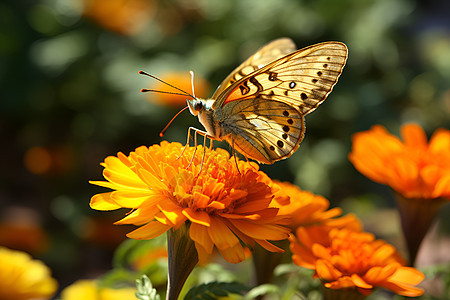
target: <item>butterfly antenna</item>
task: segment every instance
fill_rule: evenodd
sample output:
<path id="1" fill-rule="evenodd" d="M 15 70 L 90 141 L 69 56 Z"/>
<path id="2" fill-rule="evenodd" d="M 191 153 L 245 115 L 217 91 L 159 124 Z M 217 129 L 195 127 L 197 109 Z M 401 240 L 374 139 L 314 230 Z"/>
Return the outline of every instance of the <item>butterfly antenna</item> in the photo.
<path id="1" fill-rule="evenodd" d="M 195 98 L 194 83 L 194 73 L 191 69 L 189 72 L 191 76 L 191 82 L 192 94 L 194 97 L 195 100 L 196 96 Z"/>
<path id="2" fill-rule="evenodd" d="M 185 107 L 178 112 L 168 123 L 160 133 L 160 137 L 163 137 L 165 133 L 169 126 L 179 114 L 188 108 L 188 106 Z"/>
<path id="3" fill-rule="evenodd" d="M 194 99 L 196 99 L 195 96 L 194 96 L 187 92 L 173 85 L 168 83 L 157 77 L 143 71 L 139 71 L 139 74 L 144 75 L 145 75 L 165 84 L 181 92 L 182 92 L 182 94 L 170 92 L 161 91 L 148 89 L 141 89 L 141 92 L 154 92 L 170 94 L 174 94 L 188 96 Z"/>

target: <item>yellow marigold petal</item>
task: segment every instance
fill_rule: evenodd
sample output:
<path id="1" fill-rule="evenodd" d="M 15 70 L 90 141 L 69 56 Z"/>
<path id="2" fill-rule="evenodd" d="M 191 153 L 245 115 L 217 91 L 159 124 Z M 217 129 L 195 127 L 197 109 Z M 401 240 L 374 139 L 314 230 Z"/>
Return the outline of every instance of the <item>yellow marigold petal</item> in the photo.
<path id="1" fill-rule="evenodd" d="M 127 224 L 142 225 L 147 223 L 154 218 L 155 215 L 160 212 L 160 209 L 156 206 L 149 206 L 135 210 L 127 215 L 127 216 L 118 221 L 117 220 L 114 224 L 118 225 Z"/>
<path id="2" fill-rule="evenodd" d="M 222 220 L 219 219 L 212 216 L 211 221 L 211 225 L 208 229 L 208 233 L 212 240 L 219 250 L 224 249 L 230 248 L 234 246 L 239 243 L 239 241 L 230 229 L 224 224 Z"/>
<path id="3" fill-rule="evenodd" d="M 256 224 L 252 221 L 236 220 L 230 219 L 229 221 L 242 232 L 247 235 L 255 239 L 259 239 L 278 240 L 287 239 L 290 231 L 288 228 L 280 226 L 269 224 Z"/>
<path id="4" fill-rule="evenodd" d="M 160 202 L 156 205 L 160 208 L 161 212 L 167 219 L 172 225 L 177 225 L 185 221 L 187 218 L 182 214 L 183 208 L 171 201 L 163 201 L 165 202 Z"/>
<path id="5" fill-rule="evenodd" d="M 190 236 L 191 238 L 195 243 L 200 245 L 205 250 L 207 254 L 211 254 L 213 250 L 214 244 L 208 233 L 207 227 L 196 223 L 192 223 L 190 226 Z"/>
<path id="6" fill-rule="evenodd" d="M 201 225 L 209 227 L 210 225 L 210 216 L 204 211 L 194 211 L 194 210 L 190 208 L 186 208 L 181 212 L 192 222 Z"/>
<path id="7" fill-rule="evenodd" d="M 423 148 L 427 147 L 427 137 L 423 129 L 417 124 L 406 124 L 401 127 L 401 135 L 406 145 L 413 148 Z"/>
<path id="8" fill-rule="evenodd" d="M 111 199 L 118 205 L 125 208 L 138 208 L 144 203 L 151 201 L 151 193 L 147 193 L 124 191 L 113 191 L 111 194 Z"/>
<path id="9" fill-rule="evenodd" d="M 127 234 L 127 237 L 140 240 L 141 239 L 151 239 L 156 237 L 164 233 L 171 228 L 172 228 L 172 226 L 166 225 L 161 223 L 157 221 L 152 221 L 147 224 Z"/>
<path id="10" fill-rule="evenodd" d="M 64 300 L 90 299 L 96 299 L 98 291 L 97 283 L 93 280 L 79 280 L 64 289 L 61 294 L 61 298 Z"/>
<path id="11" fill-rule="evenodd" d="M 125 165 L 116 157 L 110 157 L 105 158 L 105 170 L 103 171 L 103 175 L 107 180 L 116 185 L 120 187 L 129 188 L 141 189 L 145 189 L 148 187 L 142 181 L 136 173 L 135 173 L 129 168 Z"/>
<path id="12" fill-rule="evenodd" d="M 112 183 L 105 181 L 89 181 L 89 183 L 95 185 L 108 188 L 113 189 L 115 189 L 115 187 Z"/>
<path id="13" fill-rule="evenodd" d="M 142 181 L 143 182 L 148 186 L 151 186 L 153 190 L 154 189 L 166 189 L 166 185 L 161 181 L 161 179 L 155 176 L 151 173 L 145 169 L 139 169 L 138 168 L 137 173 Z"/>
<path id="14" fill-rule="evenodd" d="M 94 195 L 91 199 L 90 203 L 90 207 L 93 209 L 105 211 L 111 210 L 115 210 L 123 207 L 119 205 L 111 198 L 112 191 L 107 193 L 102 193 Z"/>

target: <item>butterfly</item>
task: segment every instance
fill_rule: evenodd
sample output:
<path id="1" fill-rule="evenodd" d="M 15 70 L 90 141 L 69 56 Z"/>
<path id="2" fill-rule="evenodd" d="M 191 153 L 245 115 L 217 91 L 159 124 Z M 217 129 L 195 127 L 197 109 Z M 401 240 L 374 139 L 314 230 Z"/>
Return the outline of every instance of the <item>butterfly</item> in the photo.
<path id="1" fill-rule="evenodd" d="M 188 143 L 191 130 L 194 130 L 195 142 L 197 146 L 197 133 L 212 140 L 227 141 L 231 146 L 234 154 L 235 149 L 243 155 L 260 163 L 269 164 L 290 157 L 299 147 L 305 132 L 305 116 L 313 111 L 324 101 L 335 85 L 346 63 L 348 52 L 346 45 L 340 42 L 323 42 L 298 50 L 290 38 L 280 38 L 264 46 L 235 69 L 220 85 L 210 99 L 201 99 L 182 91 L 193 99 L 187 99 L 187 105 L 192 115 L 197 116 L 205 130 L 190 127 L 188 131 Z M 153 76 L 141 71 L 145 75 Z"/>

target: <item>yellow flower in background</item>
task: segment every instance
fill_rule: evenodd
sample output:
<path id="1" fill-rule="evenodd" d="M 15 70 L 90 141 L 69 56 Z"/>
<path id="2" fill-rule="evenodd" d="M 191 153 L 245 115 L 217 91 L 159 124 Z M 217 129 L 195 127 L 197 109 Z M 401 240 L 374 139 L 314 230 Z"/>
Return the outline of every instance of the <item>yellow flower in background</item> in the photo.
<path id="1" fill-rule="evenodd" d="M 363 295 L 368 295 L 378 287 L 386 288 L 400 295 L 412 297 L 423 295 L 423 290 L 415 286 L 425 278 L 421 272 L 413 268 L 404 266 L 404 262 L 396 251 L 394 247 L 381 240 L 376 240 L 373 234 L 362 232 L 356 232 L 346 229 L 337 229 L 325 230 L 320 234 L 316 231 L 311 231 L 307 228 L 301 227 L 296 231 L 296 237 L 290 236 L 293 263 L 306 268 L 315 270 L 315 277 L 319 278 L 326 289 L 342 289 L 344 293 L 354 289 Z"/>
<path id="2" fill-rule="evenodd" d="M 186 223 L 190 239 L 194 241 L 200 261 L 206 260 L 215 247 L 228 262 L 237 263 L 246 258 L 244 247 L 253 247 L 256 242 L 269 251 L 283 251 L 267 241 L 285 240 L 290 230 L 280 225 L 283 221 L 278 215 L 278 208 L 270 207 L 274 192 L 266 175 L 258 170 L 258 164 L 238 161 L 240 173 L 237 169 L 233 158 L 224 149 L 208 150 L 202 165 L 203 147 L 199 146 L 194 156 L 195 147 L 187 147 L 183 155 L 178 160 L 183 148 L 181 144 L 163 141 L 160 145 L 138 148 L 128 156 L 118 152 L 117 157 L 108 156 L 102 164 L 104 168 L 103 175 L 107 181 L 95 181 L 90 183 L 113 189 L 114 191 L 93 196 L 90 204 L 93 209 L 102 210 L 113 210 L 121 208 L 129 208 L 132 212 L 115 224 L 133 224 L 142 226 L 127 235 L 134 239 L 150 239 L 158 236 L 171 229 L 176 230 Z M 190 162 L 193 157 L 192 165 L 186 169 Z"/>
<path id="3" fill-rule="evenodd" d="M 62 291 L 61 296 L 61 300 L 128 300 L 135 300 L 137 299 L 135 295 L 136 291 L 137 291 L 135 287 L 129 287 L 117 289 L 103 287 L 99 287 L 96 280 L 80 280 L 67 287 Z"/>
<path id="4" fill-rule="evenodd" d="M 345 216 L 339 217 L 342 213 L 342 208 L 335 208 L 329 209 L 330 204 L 328 200 L 320 195 L 316 195 L 308 191 L 302 190 L 297 186 L 288 182 L 281 182 L 274 180 L 273 182 L 281 188 L 276 192 L 273 204 L 275 207 L 279 208 L 279 215 L 287 217 L 289 227 L 294 230 L 300 226 L 327 225 L 331 227 L 347 228 L 355 230 L 361 230 L 362 226 L 361 222 L 353 215 L 351 214 Z"/>
<path id="5" fill-rule="evenodd" d="M 40 299 L 50 299 L 57 290 L 57 283 L 55 279 L 51 277 L 51 273 L 49 268 L 45 264 L 38 260 L 33 260 L 31 256 L 26 253 L 19 251 L 11 250 L 0 246 L 0 299 L 5 300 L 17 300 Z"/>
<path id="6" fill-rule="evenodd" d="M 408 124 L 401 127 L 402 140 L 391 134 L 382 126 L 378 125 L 374 126 L 368 131 L 357 133 L 352 137 L 353 145 L 349 158 L 357 170 L 369 178 L 379 183 L 388 185 L 397 192 L 407 198 L 417 198 L 426 199 L 445 198 L 450 201 L 450 130 L 438 129 L 428 143 L 426 135 L 422 128 L 416 124 Z"/>

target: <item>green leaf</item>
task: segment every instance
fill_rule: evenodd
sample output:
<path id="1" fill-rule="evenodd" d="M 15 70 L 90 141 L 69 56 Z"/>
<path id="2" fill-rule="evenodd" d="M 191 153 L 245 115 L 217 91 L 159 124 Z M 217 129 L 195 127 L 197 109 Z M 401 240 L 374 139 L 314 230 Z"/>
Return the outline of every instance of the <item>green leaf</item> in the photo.
<path id="1" fill-rule="evenodd" d="M 274 294 L 281 295 L 281 290 L 278 286 L 271 284 L 262 284 L 252 289 L 246 294 L 245 299 L 254 299 L 260 296 L 270 294 Z"/>
<path id="2" fill-rule="evenodd" d="M 154 289 L 150 280 L 146 275 L 142 275 L 141 278 L 136 280 L 136 286 L 137 288 L 136 297 L 141 300 L 160 300 L 160 296 L 157 293 L 156 289 Z"/>
<path id="3" fill-rule="evenodd" d="M 248 291 L 248 287 L 240 283 L 236 282 L 210 282 L 191 288 L 183 300 L 207 300 L 211 299 L 212 300 L 217 299 L 217 297 L 224 297 L 230 294 L 239 294 L 241 295 Z"/>

